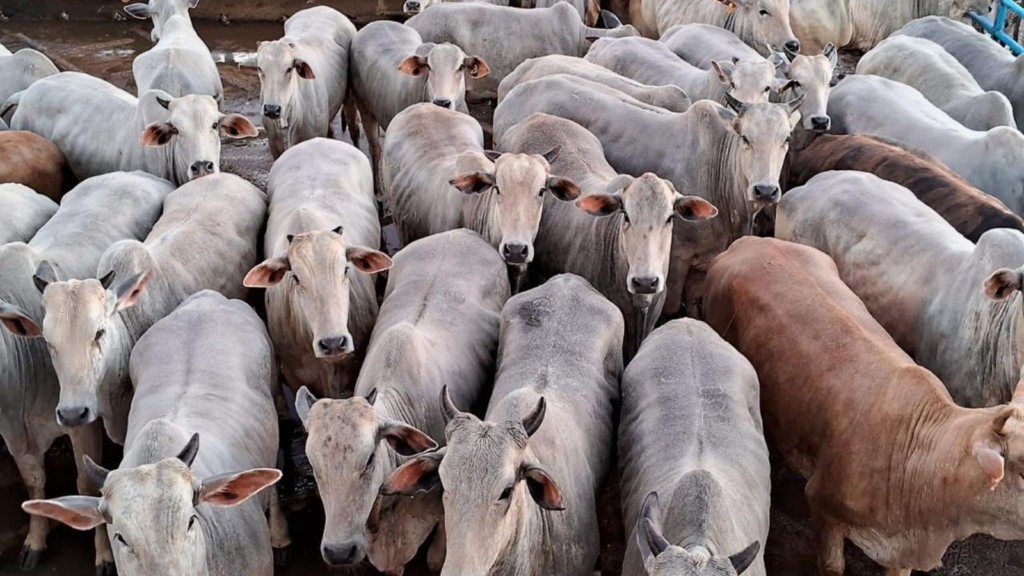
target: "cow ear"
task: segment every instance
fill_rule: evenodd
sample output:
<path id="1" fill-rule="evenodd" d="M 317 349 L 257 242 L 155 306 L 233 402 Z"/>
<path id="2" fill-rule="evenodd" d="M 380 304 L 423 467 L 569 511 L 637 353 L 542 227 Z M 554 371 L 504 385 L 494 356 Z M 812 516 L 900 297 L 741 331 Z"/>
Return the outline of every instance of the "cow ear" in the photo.
<path id="1" fill-rule="evenodd" d="M 543 509 L 554 511 L 559 511 L 563 510 L 561 494 L 560 489 L 554 481 L 546 472 L 539 467 L 535 466 L 524 466 L 521 472 L 522 477 L 526 482 L 532 498 Z"/>
<path id="2" fill-rule="evenodd" d="M 657 492 L 649 492 L 644 500 L 637 521 L 636 533 L 638 547 L 640 551 L 645 565 L 662 553 L 671 545 L 663 536 L 661 525 L 661 513 Z"/>
<path id="3" fill-rule="evenodd" d="M 256 266 L 247 273 L 243 280 L 243 286 L 250 288 L 269 288 L 276 285 L 282 281 L 290 270 L 290 263 L 287 256 L 281 256 L 268 259 Z"/>
<path id="4" fill-rule="evenodd" d="M 548 176 L 546 182 L 546 188 L 558 199 L 564 201 L 569 201 L 577 199 L 581 193 L 581 189 L 574 181 L 567 178 L 554 176 Z"/>
<path id="5" fill-rule="evenodd" d="M 467 72 L 471 78 L 477 79 L 486 76 L 490 73 L 490 68 L 484 59 L 479 56 L 472 56 L 465 58 L 464 63 Z"/>
<path id="6" fill-rule="evenodd" d="M 257 468 L 242 472 L 220 475 L 204 480 L 199 495 L 198 501 L 218 506 L 234 506 L 242 503 L 265 488 L 274 484 L 281 478 L 282 474 L 279 470 L 268 468 Z"/>
<path id="7" fill-rule="evenodd" d="M 100 499 L 96 497 L 80 496 L 69 496 L 47 500 L 32 500 L 22 503 L 22 509 L 27 513 L 56 520 L 78 530 L 89 530 L 105 523 L 105 520 L 99 509 Z"/>
<path id="8" fill-rule="evenodd" d="M 827 57 L 832 68 L 834 68 L 838 63 L 838 56 L 835 44 L 830 42 L 824 47 L 822 54 Z"/>
<path id="9" fill-rule="evenodd" d="M 147 19 L 153 14 L 152 10 L 148 4 L 144 3 L 133 3 L 124 7 L 124 11 L 131 16 L 138 19 Z"/>
<path id="10" fill-rule="evenodd" d="M 1017 271 L 1006 268 L 1002 268 L 997 270 L 988 277 L 984 283 L 984 287 L 986 294 L 990 299 L 997 300 L 1004 300 L 1010 297 L 1014 292 L 1022 290 L 1022 279 L 1021 274 Z"/>
<path id="11" fill-rule="evenodd" d="M 711 63 L 712 68 L 719 80 L 724 85 L 730 85 L 732 81 L 731 78 L 736 66 L 730 62 L 722 63 L 713 60 Z"/>
<path id="12" fill-rule="evenodd" d="M 310 392 L 306 386 L 302 386 L 297 393 L 295 399 L 295 403 L 296 411 L 304 428 L 308 431 L 309 415 L 314 404 L 317 402 L 317 398 Z"/>
<path id="13" fill-rule="evenodd" d="M 494 175 L 486 172 L 475 172 L 457 176 L 449 181 L 452 186 L 467 194 L 480 194 L 492 188 L 495 184 Z"/>
<path id="14" fill-rule="evenodd" d="M 430 450 L 435 450 L 438 446 L 436 442 L 426 434 L 416 428 L 403 423 L 391 420 L 383 420 L 378 427 L 378 439 L 385 439 L 392 449 L 400 455 L 408 457 L 417 455 Z"/>
<path id="15" fill-rule="evenodd" d="M 49 284 L 57 281 L 57 275 L 49 261 L 43 260 L 38 265 L 33 275 L 33 282 L 41 295 Z"/>
<path id="16" fill-rule="evenodd" d="M 346 258 L 350 262 L 358 269 L 362 272 L 369 274 L 380 272 L 391 268 L 393 264 L 391 258 L 382 252 L 368 248 L 357 246 L 351 246 L 346 249 Z"/>
<path id="17" fill-rule="evenodd" d="M 406 57 L 399 65 L 398 70 L 406 75 L 415 76 L 420 76 L 426 74 L 429 70 L 429 66 L 425 57 L 416 54 Z"/>
<path id="18" fill-rule="evenodd" d="M 15 305 L 0 301 L 0 322 L 8 331 L 17 336 L 28 338 L 35 338 L 41 336 L 42 332 L 40 326 L 33 320 L 28 315 L 23 309 Z"/>
<path id="19" fill-rule="evenodd" d="M 755 560 L 760 549 L 760 541 L 754 541 L 743 550 L 729 557 L 731 563 L 736 571 L 737 575 L 742 575 L 750 566 Z"/>
<path id="20" fill-rule="evenodd" d="M 717 208 L 709 202 L 699 197 L 693 196 L 683 196 L 681 195 L 676 197 L 674 204 L 674 213 L 683 220 L 693 222 L 710 219 L 717 216 L 718 212 Z"/>
<path id="21" fill-rule="evenodd" d="M 117 301 L 115 311 L 119 311 L 134 306 L 138 301 L 146 287 L 151 277 L 150 273 L 146 271 L 130 278 L 118 285 L 114 292 Z"/>
<path id="22" fill-rule="evenodd" d="M 985 440 L 975 446 L 973 453 L 981 468 L 990 481 L 990 489 L 994 491 L 1003 478 L 1005 461 L 1003 456 L 995 449 L 991 447 L 989 440 Z"/>
<path id="23" fill-rule="evenodd" d="M 316 77 L 310 65 L 306 62 L 300 59 L 295 59 L 293 62 L 293 68 L 300 78 L 308 80 L 314 80 Z"/>
<path id="24" fill-rule="evenodd" d="M 147 146 L 162 146 L 168 144 L 171 140 L 178 132 L 177 128 L 168 122 L 154 122 L 146 126 L 140 137 L 140 143 Z"/>
<path id="25" fill-rule="evenodd" d="M 598 193 L 584 196 L 575 202 L 577 207 L 594 216 L 609 216 L 615 214 L 623 209 L 623 203 L 621 197 L 617 194 Z"/>
<path id="26" fill-rule="evenodd" d="M 189 0 L 189 8 L 192 9 L 196 8 L 198 5 L 200 0 Z"/>
<path id="27" fill-rule="evenodd" d="M 235 139 L 250 137 L 254 137 L 258 135 L 258 130 L 249 119 L 239 114 L 233 113 L 221 117 L 220 122 L 220 128 L 223 133 L 230 138 Z"/>
<path id="28" fill-rule="evenodd" d="M 443 448 L 434 452 L 430 452 L 416 457 L 402 465 L 393 472 L 380 488 L 380 495 L 403 495 L 410 496 L 422 492 L 428 492 L 440 484 L 438 469 L 446 450 Z"/>

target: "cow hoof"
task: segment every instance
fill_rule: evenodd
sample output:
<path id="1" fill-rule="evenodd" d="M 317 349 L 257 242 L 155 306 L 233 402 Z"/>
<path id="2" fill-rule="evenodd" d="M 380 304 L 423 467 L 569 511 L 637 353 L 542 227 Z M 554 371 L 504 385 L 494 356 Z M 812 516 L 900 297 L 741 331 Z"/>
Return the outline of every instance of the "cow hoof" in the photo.
<path id="1" fill-rule="evenodd" d="M 283 548 L 273 548 L 274 558 L 274 565 L 280 568 L 284 568 L 290 565 L 292 558 L 292 546 L 287 546 Z"/>
<path id="2" fill-rule="evenodd" d="M 97 576 L 117 576 L 117 571 L 116 566 L 114 562 L 103 562 L 103 563 L 96 565 L 95 574 Z"/>
<path id="3" fill-rule="evenodd" d="M 21 550 L 19 558 L 19 564 L 21 569 L 25 571 L 32 570 L 36 568 L 43 554 L 43 550 L 35 550 L 26 545 Z"/>

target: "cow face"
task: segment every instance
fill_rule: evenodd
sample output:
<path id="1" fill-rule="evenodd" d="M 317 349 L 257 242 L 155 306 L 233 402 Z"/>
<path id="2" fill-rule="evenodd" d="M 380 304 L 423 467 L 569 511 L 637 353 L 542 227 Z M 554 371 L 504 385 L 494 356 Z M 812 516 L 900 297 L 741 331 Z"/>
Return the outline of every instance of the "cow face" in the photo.
<path id="1" fill-rule="evenodd" d="M 571 180 L 550 175 L 550 163 L 557 157 L 558 147 L 542 155 L 487 152 L 488 157 L 494 160 L 494 171 L 462 174 L 451 180 L 450 184 L 466 194 L 493 194 L 492 199 L 489 228 L 499 237 L 489 239 L 495 244 L 506 263 L 510 265 L 524 266 L 532 261 L 534 254 L 533 242 L 538 232 L 545 194 L 550 193 L 560 200 L 573 200 L 581 194 L 578 186 Z"/>
<path id="2" fill-rule="evenodd" d="M 636 539 L 646 571 L 649 576 L 731 576 L 742 575 L 756 559 L 760 548 L 760 543 L 756 541 L 740 552 L 729 557 L 714 556 L 707 548 L 699 546 L 688 549 L 670 544 L 662 534 L 661 513 L 657 493 L 651 491 L 643 502 L 636 526 Z"/>
<path id="3" fill-rule="evenodd" d="M 792 131 L 801 118 L 797 109 L 803 100 L 802 96 L 786 104 L 747 104 L 739 102 L 727 94 L 726 98 L 733 110 L 719 108 L 719 117 L 738 137 L 736 152 L 739 164 L 739 172 L 746 181 L 748 200 L 757 207 L 777 203 L 781 198 L 779 176 L 788 151 Z"/>
<path id="4" fill-rule="evenodd" d="M 262 115 L 264 123 L 276 123 L 283 129 L 288 128 L 293 96 L 299 83 L 311 81 L 316 78 L 315 72 L 310 65 L 297 54 L 294 43 L 279 40 L 271 42 L 260 42 L 257 53 L 257 68 L 261 86 Z"/>
<path id="5" fill-rule="evenodd" d="M 827 132 L 830 127 L 830 119 L 827 113 L 827 106 L 834 69 L 837 63 L 837 51 L 833 43 L 828 43 L 820 55 L 808 56 L 791 53 L 776 53 L 771 57 L 777 64 L 784 83 L 780 91 L 783 98 L 804 95 L 805 99 L 799 108 L 804 128 L 816 132 Z"/>
<path id="6" fill-rule="evenodd" d="M 330 231 L 313 231 L 289 237 L 288 246 L 284 254 L 267 260 L 253 268 L 246 276 L 243 282 L 246 287 L 270 288 L 284 282 L 292 312 L 304 322 L 312 336 L 311 347 L 316 357 L 326 361 L 341 361 L 356 349 L 348 327 L 350 289 L 350 275 L 356 273 L 375 273 L 390 268 L 393 262 L 386 254 L 369 248 L 354 246 L 347 246 L 342 234 L 342 227 Z"/>
<path id="7" fill-rule="evenodd" d="M 790 0 L 718 0 L 729 13 L 733 21 L 732 30 L 749 45 L 756 47 L 767 57 L 766 46 L 784 47 L 795 53 L 800 52 L 800 43 L 793 32 L 790 23 Z"/>
<path id="8" fill-rule="evenodd" d="M 543 422 L 546 406 L 544 399 L 540 398 L 535 408 L 523 418 L 494 423 L 479 420 L 474 415 L 447 410 L 451 419 L 446 430 L 447 446 L 442 453 L 431 453 L 414 458 L 396 470 L 381 489 L 384 494 L 412 494 L 440 483 L 443 489 L 445 527 L 448 546 L 442 576 L 490 573 L 502 555 L 519 537 L 514 528 L 527 507 L 538 506 L 546 510 L 557 511 L 563 510 L 560 488 L 543 469 L 528 449 L 528 441 Z"/>
<path id="9" fill-rule="evenodd" d="M 410 16 L 418 14 L 432 5 L 442 3 L 444 0 L 406 0 L 403 5 L 403 12 Z"/>
<path id="10" fill-rule="evenodd" d="M 164 24 L 170 18 L 175 15 L 189 18 L 188 10 L 195 8 L 200 0 L 151 0 L 147 3 L 135 3 L 124 7 L 125 12 L 136 18 L 141 19 L 152 18 L 154 27 L 151 33 L 151 39 L 154 43 L 158 42 L 162 34 Z"/>
<path id="11" fill-rule="evenodd" d="M 304 386 L 296 395 L 296 410 L 309 434 L 306 443 L 306 453 L 313 470 L 327 518 L 321 548 L 324 561 L 330 566 L 345 566 L 359 564 L 367 554 L 367 523 L 375 508 L 385 506 L 378 499 L 379 490 L 387 475 L 395 468 L 394 459 L 389 450 L 406 457 L 437 448 L 437 444 L 428 436 L 415 428 L 385 417 L 374 408 L 376 390 L 366 398 L 359 397 L 343 400 L 316 400 Z M 388 540 L 406 544 L 404 551 L 391 550 L 392 555 L 404 556 L 395 563 L 400 566 L 413 559 L 420 545 L 428 536 L 433 527 L 432 523 L 400 522 L 384 528 L 406 532 Z M 378 566 L 383 570 L 390 567 Z"/>
<path id="12" fill-rule="evenodd" d="M 415 54 L 404 59 L 399 66 L 401 73 L 416 77 L 426 77 L 426 96 L 428 101 L 447 109 L 454 110 L 465 98 L 467 76 L 475 79 L 485 77 L 490 70 L 486 62 L 479 56 L 468 56 L 458 47 L 452 44 L 446 43 L 434 45 L 425 56 Z"/>
<path id="13" fill-rule="evenodd" d="M 721 83 L 726 86 L 733 97 L 742 102 L 751 103 L 767 102 L 772 91 L 776 86 L 776 67 L 764 59 L 734 59 L 732 61 L 721 63 L 712 60 L 712 68 Z"/>
<path id="14" fill-rule="evenodd" d="M 170 180 L 179 185 L 198 177 L 219 172 L 219 163 L 221 144 L 221 134 L 233 139 L 257 136 L 258 132 L 254 125 L 244 116 L 237 114 L 222 115 L 214 98 L 204 95 L 192 95 L 171 99 L 163 91 L 147 91 L 140 100 L 144 118 L 148 123 L 140 138 L 142 145 L 157 147 L 164 147 L 173 167 Z"/>
<path id="15" fill-rule="evenodd" d="M 127 576 L 176 576 L 208 573 L 205 530 L 207 521 L 200 515 L 198 505 L 237 506 L 280 479 L 282 472 L 272 469 L 256 469 L 204 479 L 196 478 L 190 469 L 191 457 L 184 451 L 178 458 L 168 458 L 157 463 L 124 470 L 105 471 L 85 456 L 85 466 L 91 479 L 102 487 L 103 497 L 72 496 L 47 500 L 34 500 L 23 503 L 22 508 L 29 513 L 57 520 L 79 530 L 88 530 L 105 523 L 119 574 Z"/>
<path id="16" fill-rule="evenodd" d="M 148 272 L 126 279 L 115 286 L 113 271 L 101 279 L 73 280 L 62 282 L 50 282 L 41 270 L 36 272 L 34 279 L 42 294 L 42 302 L 46 313 L 43 321 L 42 330 L 60 385 L 60 396 L 56 411 L 58 423 L 70 427 L 84 425 L 95 421 L 99 413 L 99 389 L 107 363 L 125 360 L 127 342 L 123 341 L 119 312 L 137 303 L 149 280 Z"/>
<path id="17" fill-rule="evenodd" d="M 627 175 L 614 180 L 609 186 L 615 192 L 592 194 L 582 197 L 575 203 L 579 208 L 594 216 L 623 215 L 619 222 L 621 247 L 628 265 L 626 288 L 634 297 L 634 302 L 641 306 L 649 305 L 654 296 L 663 292 L 668 271 L 672 237 L 673 223 L 677 218 L 692 222 L 715 217 L 718 209 L 702 198 L 680 195 L 671 183 L 648 172 L 635 180 Z"/>

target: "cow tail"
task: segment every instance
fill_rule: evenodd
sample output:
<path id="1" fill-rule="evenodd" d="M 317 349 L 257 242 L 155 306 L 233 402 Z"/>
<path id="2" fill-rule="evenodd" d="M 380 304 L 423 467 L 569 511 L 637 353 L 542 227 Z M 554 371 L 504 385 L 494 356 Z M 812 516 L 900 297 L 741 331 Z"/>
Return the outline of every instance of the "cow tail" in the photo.
<path id="1" fill-rule="evenodd" d="M 8 114 L 14 115 L 13 114 L 19 104 L 24 91 L 20 91 L 11 95 L 4 104 L 0 108 L 0 118 L 10 118 Z M 7 121 L 7 125 L 11 125 L 11 121 Z"/>
<path id="2" fill-rule="evenodd" d="M 342 112 L 342 128 L 343 132 L 348 131 L 353 144 L 357 148 L 359 148 L 360 132 L 360 127 L 357 115 L 358 111 L 355 94 L 352 85 L 351 78 L 349 81 Z"/>

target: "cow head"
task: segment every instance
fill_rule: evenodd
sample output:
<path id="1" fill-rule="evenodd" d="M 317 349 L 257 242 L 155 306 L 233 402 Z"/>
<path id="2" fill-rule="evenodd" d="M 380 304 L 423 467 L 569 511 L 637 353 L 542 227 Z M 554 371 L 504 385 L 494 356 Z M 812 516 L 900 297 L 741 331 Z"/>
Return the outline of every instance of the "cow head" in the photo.
<path id="1" fill-rule="evenodd" d="M 151 39 L 154 43 L 158 42 L 162 34 L 164 23 L 173 16 L 181 16 L 189 20 L 188 10 L 195 8 L 200 0 L 151 0 L 147 3 L 134 3 L 124 7 L 125 12 L 135 18 L 141 19 L 152 18 L 154 27 L 151 33 Z"/>
<path id="2" fill-rule="evenodd" d="M 835 45 L 829 42 L 824 48 L 822 54 L 813 56 L 800 55 L 792 52 L 773 52 L 772 59 L 778 66 L 782 84 L 781 93 L 784 98 L 800 95 L 804 95 L 804 100 L 799 108 L 805 129 L 820 133 L 828 131 L 831 125 L 827 110 L 828 98 L 834 71 L 838 57 Z"/>
<path id="3" fill-rule="evenodd" d="M 721 83 L 727 87 L 727 91 L 739 101 L 749 103 L 767 102 L 772 91 L 776 86 L 776 67 L 765 59 L 742 59 L 734 58 L 730 61 L 725 62 L 711 61 L 712 69 Z"/>
<path id="4" fill-rule="evenodd" d="M 550 162 L 554 161 L 559 151 L 557 147 L 542 155 L 487 152 L 488 158 L 493 161 L 493 171 L 480 171 L 458 175 L 450 181 L 451 185 L 467 194 L 493 194 L 490 230 L 497 231 L 498 238 L 489 238 L 508 265 L 524 266 L 533 260 L 534 252 L 533 242 L 539 229 L 545 193 L 549 193 L 560 200 L 574 200 L 580 195 L 580 189 L 572 180 L 550 175 Z"/>
<path id="5" fill-rule="evenodd" d="M 315 231 L 288 236 L 288 244 L 283 254 L 264 261 L 249 271 L 243 282 L 247 288 L 270 288 L 284 282 L 294 314 L 304 322 L 312 335 L 311 347 L 316 357 L 328 361 L 341 361 L 356 349 L 348 327 L 350 288 L 350 275 L 354 269 L 360 273 L 370 274 L 389 269 L 393 263 L 386 254 L 370 248 L 346 245 L 341 226 L 329 231 Z"/>
<path id="6" fill-rule="evenodd" d="M 437 444 L 428 436 L 414 427 L 388 418 L 375 408 L 376 389 L 367 396 L 341 400 L 317 399 L 303 386 L 296 396 L 297 413 L 309 433 L 306 443 L 306 453 L 313 470 L 327 518 L 321 548 L 324 561 L 331 566 L 358 565 L 367 554 L 367 524 L 375 508 L 383 506 L 378 500 L 379 490 L 387 475 L 395 468 L 394 459 L 388 450 L 407 457 L 438 448 Z M 422 542 L 426 540 L 434 525 L 429 523 L 410 522 L 387 528 L 418 532 L 393 540 L 407 544 L 407 550 L 391 553 L 407 556 L 400 565 L 412 560 Z M 390 567 L 378 566 L 383 570 Z"/>
<path id="7" fill-rule="evenodd" d="M 738 138 L 736 155 L 739 163 L 739 172 L 747 183 L 748 200 L 759 207 L 776 203 L 782 198 L 779 178 L 790 143 L 792 131 L 799 121 L 800 115 L 797 109 L 804 100 L 802 95 L 787 103 L 781 104 L 766 103 L 748 104 L 740 102 L 726 94 L 729 109 L 717 107 L 719 118 Z"/>
<path id="8" fill-rule="evenodd" d="M 950 11 L 946 16 L 956 19 L 961 17 L 966 13 L 973 12 L 981 15 L 988 16 L 991 20 L 991 14 L 993 7 L 997 0 L 953 0 L 950 6 Z"/>
<path id="9" fill-rule="evenodd" d="M 410 16 L 418 14 L 429 7 L 435 4 L 443 3 L 445 0 L 406 0 L 403 5 L 403 12 Z"/>
<path id="10" fill-rule="evenodd" d="M 515 528 L 526 507 L 538 506 L 546 510 L 559 511 L 563 509 L 560 489 L 529 450 L 529 439 L 537 432 L 544 419 L 547 406 L 543 397 L 538 399 L 534 408 L 520 418 L 498 422 L 481 421 L 471 414 L 459 412 L 452 403 L 445 388 L 442 394 L 442 409 L 448 422 L 446 433 L 447 447 L 440 451 L 418 456 L 397 469 L 382 486 L 382 493 L 411 495 L 440 483 L 443 488 L 444 516 L 448 547 L 442 575 L 488 574 L 501 556 L 516 540 Z"/>
<path id="11" fill-rule="evenodd" d="M 426 77 L 426 95 L 427 101 L 454 111 L 465 98 L 467 76 L 476 79 L 488 75 L 490 70 L 488 65 L 480 56 L 467 56 L 459 47 L 449 43 L 442 44 L 426 44 L 421 46 L 420 51 L 426 51 L 426 55 L 414 54 L 407 57 L 399 64 L 399 71 L 404 74 L 416 77 Z"/>
<path id="12" fill-rule="evenodd" d="M 239 505 L 280 479 L 281 472 L 274 469 L 259 468 L 200 479 L 189 469 L 198 448 L 198 435 L 194 435 L 178 456 L 135 468 L 106 471 L 85 455 L 83 464 L 91 481 L 102 488 L 102 497 L 71 496 L 47 500 L 33 500 L 23 503 L 22 508 L 28 513 L 53 519 L 79 530 L 87 530 L 106 524 L 118 572 L 126 576 L 175 576 L 207 573 L 206 534 L 206 519 L 201 517 L 198 506 L 202 504 L 227 507 Z"/>
<path id="13" fill-rule="evenodd" d="M 726 26 L 747 44 L 756 48 L 765 56 L 770 55 L 766 49 L 767 45 L 783 47 L 797 54 L 800 50 L 800 43 L 793 32 L 790 23 L 790 0 L 718 0 L 728 12 L 732 24 Z"/>
<path id="14" fill-rule="evenodd" d="M 261 86 L 262 115 L 264 123 L 277 123 L 283 129 L 287 129 L 292 101 L 299 83 L 315 80 L 316 76 L 315 70 L 296 52 L 296 44 L 283 40 L 268 42 L 260 42 L 257 52 L 257 68 Z"/>
<path id="15" fill-rule="evenodd" d="M 177 186 L 198 177 L 218 172 L 221 146 L 221 134 L 233 139 L 257 136 L 257 129 L 247 118 L 238 114 L 224 114 L 219 111 L 217 102 L 213 97 L 204 95 L 191 95 L 173 99 L 162 91 L 152 90 L 145 93 L 139 100 L 143 118 L 147 124 L 140 137 L 141 145 L 165 148 L 172 167 L 171 179 Z"/>
<path id="16" fill-rule="evenodd" d="M 703 546 L 695 546 L 689 549 L 671 544 L 663 535 L 661 513 L 657 493 L 651 492 L 646 497 L 642 505 L 636 526 L 637 543 L 647 574 L 651 576 L 733 576 L 742 575 L 757 558 L 761 546 L 757 540 L 741 551 L 728 557 L 716 555 Z"/>
<path id="17" fill-rule="evenodd" d="M 577 207 L 594 216 L 604 217 L 621 214 L 619 223 L 621 244 L 628 266 L 626 289 L 636 297 L 634 301 L 641 305 L 649 305 L 653 296 L 663 292 L 668 271 L 672 237 L 673 222 L 678 218 L 692 222 L 716 217 L 717 209 L 707 201 L 695 196 L 684 196 L 678 193 L 673 184 L 650 173 L 638 177 L 622 176 L 609 183 L 608 192 L 585 195 L 575 202 Z"/>

